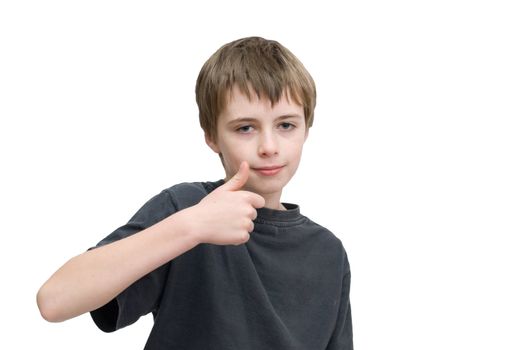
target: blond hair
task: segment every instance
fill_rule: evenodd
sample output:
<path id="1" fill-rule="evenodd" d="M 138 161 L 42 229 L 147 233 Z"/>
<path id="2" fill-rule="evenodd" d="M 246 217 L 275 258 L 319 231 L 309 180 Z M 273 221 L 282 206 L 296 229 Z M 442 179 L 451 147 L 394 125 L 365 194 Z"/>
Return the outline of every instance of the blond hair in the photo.
<path id="1" fill-rule="evenodd" d="M 316 100 L 316 90 L 314 80 L 297 57 L 277 41 L 269 40 L 259 37 L 247 37 L 228 43 L 216 51 L 204 64 L 199 74 L 196 85 L 196 99 L 199 110 L 200 125 L 207 135 L 214 140 L 217 135 L 217 118 L 226 106 L 227 99 L 235 85 L 250 99 L 252 90 L 259 97 L 267 97 L 273 106 L 284 94 L 303 107 L 307 127 L 311 127 L 313 123 Z"/>

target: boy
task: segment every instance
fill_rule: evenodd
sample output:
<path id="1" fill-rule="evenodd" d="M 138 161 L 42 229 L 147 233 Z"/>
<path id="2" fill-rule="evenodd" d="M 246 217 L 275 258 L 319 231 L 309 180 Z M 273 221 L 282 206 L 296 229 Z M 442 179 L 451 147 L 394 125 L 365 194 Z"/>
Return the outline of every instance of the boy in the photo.
<path id="1" fill-rule="evenodd" d="M 166 189 L 151 199 L 123 226 L 117 229 L 92 249 L 68 261 L 40 289 L 37 299 L 41 314 L 47 321 L 58 322 L 89 312 L 100 330 L 110 332 L 134 323 L 142 315 L 153 312 L 154 324 L 145 349 L 352 349 L 352 325 L 349 298 L 350 272 L 346 253 L 340 240 L 327 230 L 302 215 L 297 204 L 280 203 L 281 191 L 297 170 L 303 145 L 313 121 L 316 93 L 313 79 L 295 56 L 278 42 L 252 37 L 237 40 L 223 46 L 204 64 L 197 80 L 196 97 L 206 142 L 220 157 L 226 173 L 225 179 L 214 182 L 182 183 Z"/>

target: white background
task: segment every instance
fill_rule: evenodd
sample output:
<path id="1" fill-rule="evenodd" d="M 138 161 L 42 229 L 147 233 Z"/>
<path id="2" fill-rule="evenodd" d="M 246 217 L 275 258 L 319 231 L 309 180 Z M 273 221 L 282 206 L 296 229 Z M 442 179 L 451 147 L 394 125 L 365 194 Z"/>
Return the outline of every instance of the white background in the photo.
<path id="1" fill-rule="evenodd" d="M 523 349 L 523 259 L 521 238 L 523 234 L 523 13 L 517 1 L 366 1 L 345 2 L 207 1 L 182 2 L 152 1 L 3 1 L 0 6 L 0 73 L 1 231 L 2 235 L 0 304 L 1 348 L 81 349 L 142 349 L 153 319 L 145 316 L 136 324 L 110 335 L 97 330 L 87 314 L 61 324 L 50 324 L 40 318 L 35 299 L 38 288 L 65 260 L 84 251 L 124 222 L 150 197 L 177 182 L 216 180 L 224 176 L 218 158 L 206 147 L 198 121 L 193 87 L 201 65 L 222 44 L 244 36 L 256 35 L 280 41 L 300 58 L 316 80 L 318 91 L 317 117 L 306 145 L 300 170 L 284 193 L 283 200 L 300 204 L 303 213 L 332 230 L 343 242 L 351 262 L 354 339 L 356 349 Z"/>

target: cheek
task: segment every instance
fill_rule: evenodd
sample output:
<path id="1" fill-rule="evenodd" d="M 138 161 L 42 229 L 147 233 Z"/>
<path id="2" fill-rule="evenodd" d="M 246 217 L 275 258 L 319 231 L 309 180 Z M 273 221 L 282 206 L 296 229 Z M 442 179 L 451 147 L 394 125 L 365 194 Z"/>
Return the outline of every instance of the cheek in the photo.
<path id="1" fill-rule="evenodd" d="M 228 145 L 221 148 L 221 152 L 227 167 L 231 171 L 236 171 L 239 167 L 240 163 L 244 160 L 249 160 L 245 153 L 245 148 L 237 145 Z"/>
<path id="2" fill-rule="evenodd" d="M 300 157 L 302 152 L 303 147 L 303 143 L 302 140 L 297 140 L 288 144 L 289 155 L 293 156 L 294 157 Z"/>
<path id="3" fill-rule="evenodd" d="M 244 138 L 239 137 L 237 138 L 232 138 L 231 136 L 231 140 L 224 145 L 224 150 L 232 157 L 237 158 L 241 158 L 248 161 L 248 156 L 253 154 L 251 153 L 256 150 L 256 144 L 255 139 L 246 137 Z"/>

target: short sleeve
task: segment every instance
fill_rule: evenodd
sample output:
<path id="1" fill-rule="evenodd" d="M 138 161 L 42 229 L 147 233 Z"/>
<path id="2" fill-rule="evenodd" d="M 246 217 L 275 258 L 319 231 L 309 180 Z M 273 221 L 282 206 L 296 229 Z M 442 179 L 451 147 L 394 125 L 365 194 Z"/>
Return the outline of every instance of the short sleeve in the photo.
<path id="1" fill-rule="evenodd" d="M 155 312 L 162 294 L 165 281 L 168 271 L 169 264 L 165 264 L 141 278 L 131 285 L 115 298 L 107 304 L 95 310 L 91 311 L 92 318 L 96 325 L 104 332 L 111 332 L 136 322 L 140 317 L 151 312 Z M 120 227 L 97 244 L 95 248 L 114 242 L 141 231 L 153 225 L 174 213 L 177 211 L 177 207 L 172 197 L 168 192 L 164 190 L 144 204 L 129 221 L 128 223 Z M 123 260 L 121 264 L 127 264 Z"/>
<path id="2" fill-rule="evenodd" d="M 339 310 L 335 328 L 326 350 L 353 350 L 353 342 L 352 321 L 350 301 L 349 299 L 351 276 L 350 269 L 343 276 L 342 287 Z"/>

